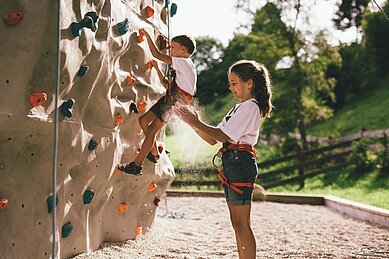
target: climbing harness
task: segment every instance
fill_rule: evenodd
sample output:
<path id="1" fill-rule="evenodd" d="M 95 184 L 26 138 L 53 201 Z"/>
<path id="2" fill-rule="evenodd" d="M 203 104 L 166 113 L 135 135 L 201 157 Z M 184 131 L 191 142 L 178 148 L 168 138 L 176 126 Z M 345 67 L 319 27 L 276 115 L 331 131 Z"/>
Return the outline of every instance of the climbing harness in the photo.
<path id="1" fill-rule="evenodd" d="M 216 157 L 217 157 L 221 158 L 224 153 L 231 150 L 241 151 L 248 152 L 252 157 L 256 157 L 258 156 L 256 151 L 251 145 L 245 144 L 232 144 L 228 142 L 224 142 L 226 143 L 223 143 L 223 147 L 219 149 L 218 153 L 214 155 L 212 162 L 215 167 L 217 168 L 219 176 L 221 177 L 221 184 L 224 188 L 225 185 L 234 191 L 240 194 L 243 194 L 243 191 L 238 187 L 248 187 L 254 189 L 254 183 L 250 182 L 230 182 L 226 176 L 224 174 L 222 166 L 216 166 L 215 161 Z"/>

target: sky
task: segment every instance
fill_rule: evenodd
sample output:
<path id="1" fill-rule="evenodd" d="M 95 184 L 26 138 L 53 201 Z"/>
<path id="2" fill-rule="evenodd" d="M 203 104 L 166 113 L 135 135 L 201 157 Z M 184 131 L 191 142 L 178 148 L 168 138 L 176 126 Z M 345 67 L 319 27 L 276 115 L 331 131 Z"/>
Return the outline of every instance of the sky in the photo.
<path id="1" fill-rule="evenodd" d="M 203 36 L 210 36 L 220 40 L 226 46 L 229 40 L 233 37 L 234 29 L 241 23 L 247 23 L 249 16 L 242 12 L 238 13 L 234 7 L 235 0 L 172 0 L 172 2 L 177 4 L 177 14 L 171 18 L 172 26 L 172 35 L 187 34 L 194 37 Z M 336 10 L 334 3 L 336 0 L 316 0 L 316 7 L 311 10 L 311 19 L 312 24 L 317 30 L 327 28 L 330 32 L 329 39 L 330 43 L 335 44 L 340 41 L 343 42 L 354 40 L 356 34 L 354 29 L 343 33 L 334 31 L 331 19 Z M 379 0 L 378 3 L 382 6 L 383 0 Z M 302 23 L 297 26 L 304 26 Z"/>

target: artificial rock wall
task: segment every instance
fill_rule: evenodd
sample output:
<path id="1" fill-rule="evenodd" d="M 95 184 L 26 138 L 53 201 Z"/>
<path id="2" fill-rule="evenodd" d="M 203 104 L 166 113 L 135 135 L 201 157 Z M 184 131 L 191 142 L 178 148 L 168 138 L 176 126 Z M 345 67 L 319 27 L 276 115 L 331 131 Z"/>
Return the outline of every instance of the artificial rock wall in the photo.
<path id="1" fill-rule="evenodd" d="M 164 38 L 168 33 L 166 8 L 164 0 L 60 0 L 60 75 L 57 176 L 57 205 L 56 258 L 64 258 L 97 249 L 103 241 L 120 241 L 134 238 L 141 233 L 145 233 L 153 222 L 158 201 L 170 184 L 174 176 L 173 167 L 166 153 L 162 152 L 160 161 L 157 165 L 145 160 L 143 175 L 139 176 L 128 175 L 115 171 L 115 166 L 121 162 L 133 161 L 144 137 L 137 120 L 164 92 L 156 73 L 148 64 L 152 57 L 146 42 L 139 38 L 138 29 L 145 28 L 155 37 L 157 45 L 164 49 L 166 45 Z M 57 1 L 45 0 L 2 0 L 0 4 L 0 92 L 0 258 L 50 258 L 52 254 L 52 214 L 48 201 L 52 200 L 52 175 L 54 142 L 54 121 L 57 50 Z M 158 137 L 158 142 L 164 144 L 162 131 Z"/>

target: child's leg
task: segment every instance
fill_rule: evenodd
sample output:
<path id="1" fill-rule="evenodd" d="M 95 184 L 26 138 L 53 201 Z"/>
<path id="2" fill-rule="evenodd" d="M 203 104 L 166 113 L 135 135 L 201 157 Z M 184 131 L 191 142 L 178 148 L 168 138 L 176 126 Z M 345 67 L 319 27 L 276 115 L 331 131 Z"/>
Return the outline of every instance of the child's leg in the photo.
<path id="1" fill-rule="evenodd" d="M 256 244 L 254 235 L 251 228 L 250 222 L 250 218 L 251 204 L 241 205 L 233 205 L 228 201 L 228 206 L 230 213 L 231 222 L 235 232 L 239 257 L 241 259 L 243 258 L 248 259 L 256 259 Z"/>
<path id="2" fill-rule="evenodd" d="M 157 119 L 158 120 L 157 116 L 151 111 L 148 111 L 139 118 L 139 123 L 145 135 L 147 135 L 147 132 L 148 128 L 153 121 Z M 155 156 L 159 153 L 158 152 L 157 146 L 155 140 L 154 143 L 151 149 L 151 153 Z"/>
<path id="3" fill-rule="evenodd" d="M 151 122 L 147 128 L 146 135 L 146 136 L 140 150 L 138 155 L 134 161 L 136 165 L 141 166 L 143 163 L 146 157 L 152 148 L 155 144 L 155 140 L 157 132 L 164 126 L 163 122 L 157 118 Z"/>

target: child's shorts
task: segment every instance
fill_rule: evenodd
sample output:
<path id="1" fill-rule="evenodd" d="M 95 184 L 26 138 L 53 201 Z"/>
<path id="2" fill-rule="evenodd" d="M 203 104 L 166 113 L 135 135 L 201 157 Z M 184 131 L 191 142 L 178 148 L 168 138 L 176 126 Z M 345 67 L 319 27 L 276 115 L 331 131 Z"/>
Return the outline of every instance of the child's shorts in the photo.
<path id="1" fill-rule="evenodd" d="M 168 94 L 160 98 L 157 103 L 154 104 L 150 109 L 156 116 L 158 119 L 165 123 L 168 121 L 171 116 L 172 111 L 172 107 L 178 102 L 180 101 L 180 97 L 177 91 L 172 91 L 171 95 Z"/>
<path id="2" fill-rule="evenodd" d="M 256 179 L 258 172 L 257 164 L 255 158 L 251 156 L 248 152 L 235 150 L 229 150 L 222 154 L 222 160 L 223 172 L 225 176 L 229 182 L 254 183 Z M 240 194 L 227 186 L 224 186 L 224 190 L 227 202 L 229 202 L 234 205 L 240 205 L 251 204 L 252 200 L 253 189 L 249 187 L 237 187 L 244 192 Z"/>

